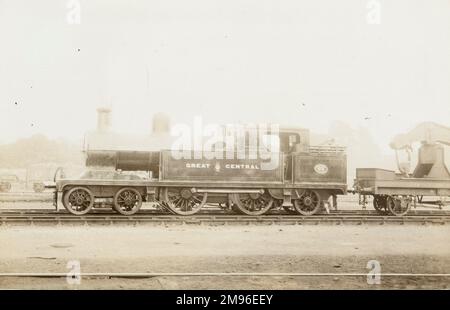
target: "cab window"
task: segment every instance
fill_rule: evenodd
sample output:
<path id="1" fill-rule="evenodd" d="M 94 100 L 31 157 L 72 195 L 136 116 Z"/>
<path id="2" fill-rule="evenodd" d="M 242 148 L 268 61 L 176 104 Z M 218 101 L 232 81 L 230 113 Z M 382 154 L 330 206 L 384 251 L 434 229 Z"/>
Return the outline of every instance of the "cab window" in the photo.
<path id="1" fill-rule="evenodd" d="M 281 133 L 280 136 L 280 144 L 281 150 L 282 152 L 287 154 L 288 153 L 296 152 L 298 148 L 297 146 L 300 144 L 300 138 L 299 134 L 295 133 Z"/>

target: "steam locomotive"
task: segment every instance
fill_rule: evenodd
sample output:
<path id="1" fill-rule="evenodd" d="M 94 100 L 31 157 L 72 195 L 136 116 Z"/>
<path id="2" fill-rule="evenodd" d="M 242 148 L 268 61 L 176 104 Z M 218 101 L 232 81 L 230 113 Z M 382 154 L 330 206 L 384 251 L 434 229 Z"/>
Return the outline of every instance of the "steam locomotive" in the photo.
<path id="1" fill-rule="evenodd" d="M 257 153 L 262 150 L 261 145 L 251 146 L 251 139 L 244 139 L 241 149 L 224 145 L 219 149 L 216 143 L 206 151 L 191 150 L 175 151 L 169 147 L 174 143 L 164 145 L 160 144 L 152 149 L 139 150 L 139 145 L 131 151 L 103 146 L 93 147 L 95 139 L 91 137 L 86 146 L 86 166 L 90 168 L 82 177 L 75 179 L 60 178 L 50 187 L 54 187 L 54 204 L 58 208 L 61 203 L 71 213 L 75 215 L 86 214 L 99 204 L 110 204 L 114 210 L 123 215 L 129 216 L 139 211 L 143 202 L 155 202 L 158 206 L 178 215 L 194 215 L 206 205 L 216 205 L 242 214 L 260 216 L 275 208 L 283 209 L 290 213 L 305 215 L 314 215 L 322 208 L 336 205 L 338 195 L 347 194 L 347 165 L 345 148 L 334 146 L 310 146 L 309 131 L 301 128 L 280 128 L 277 132 L 270 135 L 277 140 L 276 148 L 265 149 L 263 154 Z M 108 133 L 101 133 L 98 141 L 108 141 Z M 165 140 L 156 134 L 154 141 Z M 118 139 L 110 136 L 110 140 Z M 138 173 L 147 172 L 143 176 Z"/>

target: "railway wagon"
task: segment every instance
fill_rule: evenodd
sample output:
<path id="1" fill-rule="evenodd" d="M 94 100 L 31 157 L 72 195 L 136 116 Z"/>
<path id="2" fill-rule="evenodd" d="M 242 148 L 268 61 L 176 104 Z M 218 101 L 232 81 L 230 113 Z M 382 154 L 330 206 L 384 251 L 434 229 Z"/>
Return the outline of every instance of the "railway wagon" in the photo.
<path id="1" fill-rule="evenodd" d="M 399 216 L 406 215 L 412 206 L 430 204 L 437 205 L 441 208 L 448 203 L 450 196 L 450 172 L 446 164 L 445 147 L 450 145 L 450 128 L 445 126 L 430 122 L 423 122 L 407 133 L 397 135 L 390 143 L 391 148 L 395 150 L 397 158 L 398 173 L 390 170 L 371 168 L 360 168 L 356 170 L 355 190 L 363 197 L 362 204 L 366 203 L 366 196 L 373 196 L 373 206 L 379 213 L 389 213 Z M 412 145 L 417 142 L 421 143 L 418 153 L 416 168 L 411 172 L 411 154 L 413 150 Z M 398 154 L 400 150 L 408 154 L 406 162 L 400 162 Z M 429 201 L 424 201 L 424 196 Z"/>
<path id="2" fill-rule="evenodd" d="M 263 156 L 249 156 L 252 150 L 247 148 L 244 155 L 238 152 L 228 153 L 218 156 L 216 152 L 202 152 L 190 151 L 180 158 L 174 150 L 148 151 L 92 151 L 87 154 L 87 165 L 98 167 L 89 171 L 80 179 L 59 179 L 55 185 L 55 204 L 57 208 L 61 202 L 68 211 L 76 215 L 86 214 L 95 206 L 97 201 L 111 200 L 113 209 L 124 215 L 132 215 L 139 211 L 143 201 L 153 201 L 173 213 L 181 215 L 191 215 L 196 213 L 206 204 L 214 204 L 248 215 L 262 215 L 273 208 L 283 208 L 290 212 L 305 215 L 314 215 L 333 197 L 336 204 L 336 195 L 345 194 L 347 189 L 347 166 L 345 148 L 333 146 L 309 146 L 309 132 L 289 129 L 280 131 L 279 136 L 280 145 L 276 152 L 267 153 Z M 149 171 L 149 178 L 144 178 L 128 173 L 131 171 Z M 114 170 L 98 170 L 99 163 L 105 164 Z"/>
<path id="3" fill-rule="evenodd" d="M 419 204 L 436 204 L 441 206 L 445 205 L 445 201 L 440 200 L 443 197 L 450 197 L 450 179 L 438 178 L 428 178 L 406 177 L 400 173 L 395 173 L 394 171 L 376 168 L 357 168 L 356 173 L 355 187 L 356 191 L 364 198 L 359 200 L 361 204 L 366 204 L 366 196 L 373 196 L 373 206 L 379 213 L 384 214 L 388 213 L 398 216 L 402 216 L 408 213 L 412 206 Z M 424 197 L 441 197 L 438 200 L 423 201 Z"/>

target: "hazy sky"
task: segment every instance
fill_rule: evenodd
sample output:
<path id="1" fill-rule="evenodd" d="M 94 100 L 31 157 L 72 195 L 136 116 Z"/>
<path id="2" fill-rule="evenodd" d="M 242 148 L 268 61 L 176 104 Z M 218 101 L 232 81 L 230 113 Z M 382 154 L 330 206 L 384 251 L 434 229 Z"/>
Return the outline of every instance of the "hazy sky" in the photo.
<path id="1" fill-rule="evenodd" d="M 116 130 L 130 132 L 149 131 L 152 114 L 161 111 L 170 115 L 173 122 L 185 121 L 190 123 L 195 115 L 201 115 L 208 121 L 221 123 L 267 121 L 310 128 L 314 131 L 326 133 L 331 120 L 342 120 L 354 127 L 366 126 L 380 145 L 386 147 L 393 135 L 409 129 L 417 122 L 428 120 L 450 125 L 450 0 L 312 0 L 308 1 L 290 0 L 189 0 L 134 1 L 126 0 L 81 0 L 81 24 L 72 24 L 75 0 L 0 0 L 0 143 L 42 132 L 51 137 L 77 138 L 96 125 L 96 108 L 103 105 L 111 105 L 114 112 L 113 122 Z M 374 2 L 381 5 L 380 24 L 374 23 Z"/>

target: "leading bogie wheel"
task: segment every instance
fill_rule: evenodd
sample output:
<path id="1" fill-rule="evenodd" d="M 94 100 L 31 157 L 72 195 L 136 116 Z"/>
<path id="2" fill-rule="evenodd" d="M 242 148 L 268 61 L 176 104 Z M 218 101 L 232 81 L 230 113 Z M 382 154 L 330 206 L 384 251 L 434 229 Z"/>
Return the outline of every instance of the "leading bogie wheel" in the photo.
<path id="1" fill-rule="evenodd" d="M 308 216 L 316 214 L 319 211 L 322 204 L 320 195 L 315 191 L 311 190 L 307 190 L 303 192 L 303 193 L 299 198 L 294 200 L 294 206 L 297 212 L 301 214 L 301 215 Z"/>
<path id="2" fill-rule="evenodd" d="M 67 211 L 75 215 L 83 215 L 88 213 L 92 208 L 94 204 L 94 197 L 92 193 L 88 188 L 84 187 L 75 187 L 63 194 L 63 204 Z"/>
<path id="3" fill-rule="evenodd" d="M 200 211 L 202 207 L 206 204 L 207 198 L 207 193 L 198 193 L 193 191 L 189 188 L 184 188 L 166 187 L 161 190 L 161 198 L 164 204 L 172 213 L 180 215 L 191 215 L 195 214 Z"/>
<path id="4" fill-rule="evenodd" d="M 267 193 L 262 194 L 260 193 L 235 193 L 231 196 L 233 202 L 238 210 L 242 213 L 248 215 L 258 216 L 264 214 L 270 210 L 275 200 Z"/>
<path id="5" fill-rule="evenodd" d="M 139 211 L 142 205 L 142 196 L 138 190 L 134 188 L 128 187 L 130 188 L 122 188 L 115 194 L 114 198 L 114 202 L 113 206 L 116 211 L 123 215 L 128 215 L 126 216 L 132 215 Z"/>

